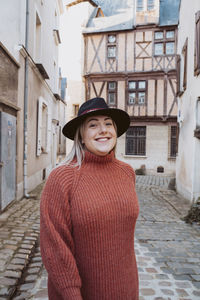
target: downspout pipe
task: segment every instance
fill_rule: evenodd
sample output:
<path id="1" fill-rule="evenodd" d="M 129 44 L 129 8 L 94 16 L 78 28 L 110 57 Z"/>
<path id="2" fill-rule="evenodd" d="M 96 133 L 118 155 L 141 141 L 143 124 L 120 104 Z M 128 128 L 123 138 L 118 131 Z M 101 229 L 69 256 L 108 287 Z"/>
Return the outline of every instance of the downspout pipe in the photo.
<path id="1" fill-rule="evenodd" d="M 25 65 L 24 84 L 24 148 L 23 167 L 23 177 L 24 197 L 28 198 L 31 196 L 28 194 L 27 179 L 27 146 L 28 148 L 27 137 L 28 132 L 27 128 L 28 112 L 28 57 L 26 54 L 25 61 Z M 26 0 L 26 16 L 25 35 L 25 47 L 28 53 L 29 28 L 29 0 Z"/>

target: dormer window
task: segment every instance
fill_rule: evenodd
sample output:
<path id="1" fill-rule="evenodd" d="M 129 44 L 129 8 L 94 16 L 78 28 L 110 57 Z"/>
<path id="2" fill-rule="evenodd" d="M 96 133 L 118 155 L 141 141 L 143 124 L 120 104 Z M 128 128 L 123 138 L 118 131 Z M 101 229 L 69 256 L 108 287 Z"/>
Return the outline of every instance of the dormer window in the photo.
<path id="1" fill-rule="evenodd" d="M 154 0 L 147 0 L 147 10 L 149 11 L 154 10 L 155 5 L 154 4 Z"/>
<path id="2" fill-rule="evenodd" d="M 143 4 L 143 0 L 137 0 L 137 11 L 143 11 L 143 7 L 144 9 Z"/>
<path id="3" fill-rule="evenodd" d="M 143 11 L 145 10 L 150 11 L 155 9 L 155 0 L 137 0 L 136 11 L 138 12 Z"/>

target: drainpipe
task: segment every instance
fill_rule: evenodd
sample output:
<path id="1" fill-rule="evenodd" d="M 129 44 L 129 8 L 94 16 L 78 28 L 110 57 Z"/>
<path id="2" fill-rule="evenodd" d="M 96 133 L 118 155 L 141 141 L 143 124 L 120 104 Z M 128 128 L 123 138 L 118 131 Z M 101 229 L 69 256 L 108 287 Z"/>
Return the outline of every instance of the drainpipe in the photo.
<path id="1" fill-rule="evenodd" d="M 25 59 L 25 64 L 24 91 L 24 152 L 23 167 L 24 191 L 24 195 L 27 199 L 28 198 L 31 196 L 28 194 L 27 181 L 27 137 L 27 130 L 28 102 L 28 56 L 26 56 Z M 25 47 L 28 53 L 28 48 L 29 28 L 29 0 L 26 0 L 26 18 L 25 37 Z"/>

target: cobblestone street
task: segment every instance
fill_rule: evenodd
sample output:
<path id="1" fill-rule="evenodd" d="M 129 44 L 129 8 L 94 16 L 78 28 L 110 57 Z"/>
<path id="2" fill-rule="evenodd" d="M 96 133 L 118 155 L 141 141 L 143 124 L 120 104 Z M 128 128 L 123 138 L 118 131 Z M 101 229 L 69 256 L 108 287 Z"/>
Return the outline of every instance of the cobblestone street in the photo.
<path id="1" fill-rule="evenodd" d="M 196 225 L 189 225 L 182 221 L 181 217 L 186 215 L 190 205 L 182 199 L 174 191 L 167 189 L 170 178 L 147 176 L 137 176 L 137 192 L 139 197 L 140 207 L 140 214 L 136 229 L 136 242 L 135 246 L 138 264 L 140 281 L 140 300 L 156 299 L 157 300 L 195 300 L 200 299 L 200 227 Z M 37 195 L 33 198 L 16 201 L 13 205 L 0 215 L 0 238 L 1 242 L 0 253 L 0 299 L 48 299 L 46 286 L 47 282 L 47 277 L 41 261 L 39 246 L 39 196 L 42 185 L 32 193 Z"/>

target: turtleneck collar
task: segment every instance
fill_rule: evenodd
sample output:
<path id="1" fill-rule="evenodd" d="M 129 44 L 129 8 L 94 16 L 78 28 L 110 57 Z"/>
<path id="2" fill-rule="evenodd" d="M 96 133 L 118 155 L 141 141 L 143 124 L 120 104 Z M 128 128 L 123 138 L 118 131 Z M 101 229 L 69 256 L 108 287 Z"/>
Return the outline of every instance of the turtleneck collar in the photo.
<path id="1" fill-rule="evenodd" d="M 104 156 L 99 156 L 92 153 L 88 151 L 85 151 L 85 154 L 84 163 L 98 163 L 103 164 L 111 162 L 115 159 L 115 155 L 114 151 L 112 151 L 108 154 Z"/>

